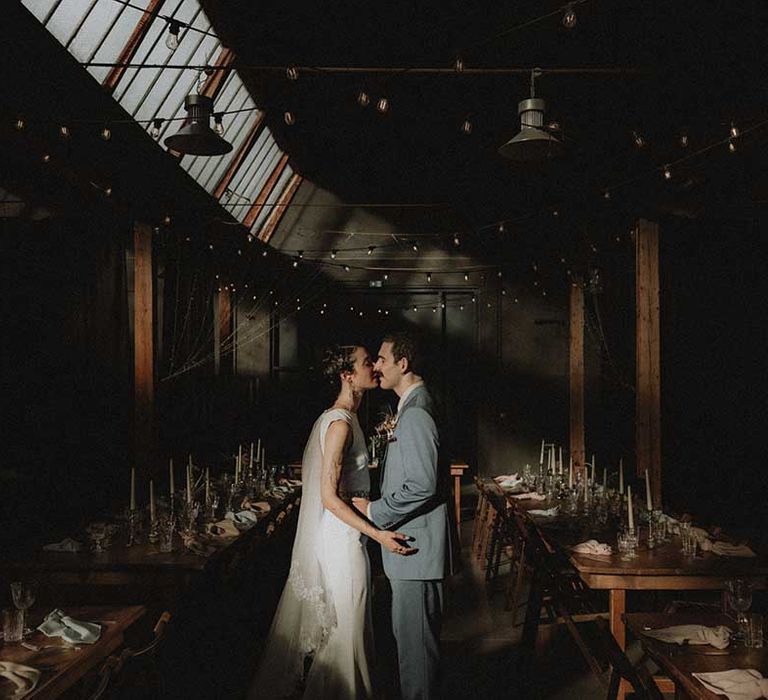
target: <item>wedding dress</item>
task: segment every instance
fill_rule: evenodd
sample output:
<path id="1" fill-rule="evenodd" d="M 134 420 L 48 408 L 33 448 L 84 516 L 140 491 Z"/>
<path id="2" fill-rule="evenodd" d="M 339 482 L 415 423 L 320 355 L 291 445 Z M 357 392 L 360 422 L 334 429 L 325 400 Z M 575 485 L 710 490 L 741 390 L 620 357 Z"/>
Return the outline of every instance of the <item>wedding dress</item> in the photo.
<path id="1" fill-rule="evenodd" d="M 343 420 L 351 426 L 353 439 L 343 456 L 343 464 L 338 487 L 339 495 L 344 499 L 369 490 L 368 455 L 364 437 L 355 414 L 343 409 L 328 409 L 317 419 L 306 446 L 302 463 L 302 497 L 288 580 L 283 591 L 249 695 L 251 699 L 296 697 L 302 684 L 306 657 L 313 659 L 304 686 L 303 697 L 312 700 L 326 698 L 355 700 L 372 696 L 369 662 L 373 652 L 369 592 L 370 573 L 367 553 L 360 539 L 360 533 L 323 508 L 320 493 L 320 476 L 325 438 L 332 421 Z"/>

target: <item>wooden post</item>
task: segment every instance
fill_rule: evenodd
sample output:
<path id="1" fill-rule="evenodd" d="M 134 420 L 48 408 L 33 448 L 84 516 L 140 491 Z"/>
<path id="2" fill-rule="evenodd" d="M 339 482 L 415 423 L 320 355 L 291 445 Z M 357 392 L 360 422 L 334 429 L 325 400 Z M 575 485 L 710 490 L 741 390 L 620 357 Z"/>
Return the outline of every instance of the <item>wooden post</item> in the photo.
<path id="1" fill-rule="evenodd" d="M 574 469 L 584 469 L 585 457 L 584 416 L 584 386 L 585 376 L 584 353 L 584 298 L 583 283 L 581 277 L 574 277 L 570 295 L 570 322 L 569 333 L 570 343 L 569 366 L 570 402 L 570 454 L 573 460 Z"/>
<path id="2" fill-rule="evenodd" d="M 636 413 L 636 453 L 637 475 L 642 477 L 647 469 L 651 480 L 654 503 L 660 506 L 662 494 L 661 483 L 660 359 L 659 312 L 659 234 L 658 223 L 640 219 L 636 229 Z"/>
<path id="3" fill-rule="evenodd" d="M 134 415 L 134 456 L 138 475 L 146 475 L 150 467 L 153 441 L 154 384 L 153 275 L 152 244 L 152 229 L 148 224 L 136 222 L 134 226 Z"/>
<path id="4" fill-rule="evenodd" d="M 220 374 L 232 374 L 234 367 L 234 344 L 235 340 L 233 336 L 231 293 L 230 288 L 226 287 L 219 292 L 218 305 L 218 323 L 219 365 L 218 369 Z"/>

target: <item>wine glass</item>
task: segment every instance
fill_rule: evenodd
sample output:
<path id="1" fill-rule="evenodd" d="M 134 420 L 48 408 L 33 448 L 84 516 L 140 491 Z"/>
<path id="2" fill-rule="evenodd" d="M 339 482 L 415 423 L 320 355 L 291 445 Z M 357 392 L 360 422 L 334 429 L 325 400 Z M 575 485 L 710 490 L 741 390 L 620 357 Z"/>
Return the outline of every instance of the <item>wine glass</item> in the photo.
<path id="1" fill-rule="evenodd" d="M 35 583 L 32 581 L 18 581 L 10 583 L 12 596 L 15 607 L 21 611 L 23 635 L 27 631 L 25 626 L 27 609 L 33 605 L 35 601 Z"/>
<path id="2" fill-rule="evenodd" d="M 737 623 L 739 628 L 738 635 L 740 637 L 745 638 L 745 634 L 747 621 L 746 612 L 750 609 L 752 602 L 752 587 L 750 582 L 744 579 L 737 578 L 726 582 L 730 606 L 737 612 Z"/>

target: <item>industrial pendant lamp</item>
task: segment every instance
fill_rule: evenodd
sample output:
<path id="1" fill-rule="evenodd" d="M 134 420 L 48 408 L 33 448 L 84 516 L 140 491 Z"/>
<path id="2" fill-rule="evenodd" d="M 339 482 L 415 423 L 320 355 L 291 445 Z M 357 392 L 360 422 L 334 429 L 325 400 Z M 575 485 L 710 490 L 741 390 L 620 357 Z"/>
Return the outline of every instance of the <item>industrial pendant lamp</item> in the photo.
<path id="1" fill-rule="evenodd" d="M 170 149 L 185 154 L 210 156 L 224 154 L 232 151 L 232 145 L 213 131 L 210 126 L 210 119 L 213 108 L 213 100 L 209 97 L 197 94 L 190 94 L 185 99 L 185 108 L 188 114 L 187 121 L 177 133 L 166 138 L 163 143 Z"/>
<path id="2" fill-rule="evenodd" d="M 543 99 L 535 97 L 535 78 L 541 76 L 541 69 L 537 68 L 531 72 L 530 97 L 521 101 L 518 106 L 518 112 L 521 123 L 521 131 L 509 141 L 497 149 L 500 155 L 511 160 L 522 162 L 533 162 L 555 157 L 561 154 L 563 150 L 563 143 L 544 128 L 544 114 L 546 105 Z"/>

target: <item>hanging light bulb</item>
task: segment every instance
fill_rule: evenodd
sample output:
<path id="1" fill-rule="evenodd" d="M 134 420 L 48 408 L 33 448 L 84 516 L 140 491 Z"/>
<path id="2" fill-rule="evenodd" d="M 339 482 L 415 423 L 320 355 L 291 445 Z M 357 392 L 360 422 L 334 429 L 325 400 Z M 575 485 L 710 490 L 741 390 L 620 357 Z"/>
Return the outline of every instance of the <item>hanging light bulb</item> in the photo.
<path id="1" fill-rule="evenodd" d="M 731 138 L 738 138 L 740 134 L 740 132 L 737 126 L 732 122 L 731 123 L 730 130 L 730 134 Z"/>
<path id="2" fill-rule="evenodd" d="M 286 76 L 288 80 L 293 81 L 298 80 L 299 75 L 297 67 L 288 67 L 286 70 Z"/>
<path id="3" fill-rule="evenodd" d="M 468 273 L 464 273 L 464 281 L 469 281 L 469 275 Z"/>
<path id="4" fill-rule="evenodd" d="M 609 190 L 605 190 L 603 194 L 603 198 L 606 200 L 610 200 L 611 196 L 611 194 Z"/>
<path id="5" fill-rule="evenodd" d="M 733 139 L 729 139 L 728 144 L 728 148 L 729 152 L 734 153 L 737 149 L 735 141 Z"/>
<path id="6" fill-rule="evenodd" d="M 350 271 L 350 267 L 348 265 L 344 265 L 344 270 L 345 272 L 349 272 Z"/>
<path id="7" fill-rule="evenodd" d="M 672 173 L 669 165 L 665 165 L 663 169 L 663 175 L 664 179 L 669 180 L 671 180 L 672 176 Z"/>
<path id="8" fill-rule="evenodd" d="M 446 306 L 445 302 L 441 302 L 440 306 L 442 310 L 446 308 Z"/>
<path id="9" fill-rule="evenodd" d="M 680 136 L 679 142 L 681 147 L 683 148 L 687 148 L 689 144 L 689 139 L 687 134 L 683 132 Z"/>
<path id="10" fill-rule="evenodd" d="M 168 21 L 168 34 L 166 35 L 165 42 L 166 46 L 169 50 L 174 51 L 179 47 L 179 35 L 181 27 L 181 23 L 172 19 Z"/>
<path id="11" fill-rule="evenodd" d="M 500 269 L 498 272 L 497 270 L 497 278 L 501 279 L 503 277 L 503 273 Z"/>
<path id="12" fill-rule="evenodd" d="M 469 119 L 465 119 L 461 126 L 461 132 L 466 135 L 470 135 L 473 127 L 472 123 Z"/>
<path id="13" fill-rule="evenodd" d="M 645 145 L 645 140 L 643 136 L 637 131 L 633 131 L 632 134 L 634 142 L 637 148 L 643 148 Z"/>
<path id="14" fill-rule="evenodd" d="M 106 127 L 103 127 L 100 133 L 100 137 L 105 141 L 109 141 L 111 138 L 111 130 L 109 127 L 105 126 Z"/>
<path id="15" fill-rule="evenodd" d="M 357 102 L 360 106 L 364 108 L 368 106 L 370 102 L 370 98 L 367 92 L 360 90 L 357 96 Z"/>
<path id="16" fill-rule="evenodd" d="M 369 246 L 367 251 L 367 255 L 370 256 L 372 255 L 375 249 L 375 247 L 373 246 Z"/>
<path id="17" fill-rule="evenodd" d="M 461 56 L 457 56 L 457 57 L 454 64 L 454 70 L 459 73 L 462 73 L 464 70 L 464 64 L 463 60 Z"/>
<path id="18" fill-rule="evenodd" d="M 431 271 L 426 274 L 426 279 L 427 283 L 431 283 L 432 279 Z"/>
<path id="19" fill-rule="evenodd" d="M 377 103 L 376 108 L 379 113 L 384 114 L 388 112 L 389 108 L 389 101 L 387 97 L 380 97 Z"/>
<path id="20" fill-rule="evenodd" d="M 459 235 L 458 234 L 454 234 L 453 240 L 453 244 L 458 247 L 461 243 Z"/>
<path id="21" fill-rule="evenodd" d="M 268 254 L 268 252 L 265 248 L 262 252 L 262 257 L 266 257 Z"/>
<path id="22" fill-rule="evenodd" d="M 17 131 L 21 131 L 25 129 L 26 124 L 24 119 L 22 118 L 18 118 L 15 123 L 15 128 Z"/>
<path id="23" fill-rule="evenodd" d="M 287 125 L 292 126 L 295 122 L 295 117 L 292 112 L 288 111 L 287 110 L 284 114 L 284 121 Z"/>
<path id="24" fill-rule="evenodd" d="M 166 214 L 163 219 L 163 225 L 167 227 L 171 225 L 171 218 L 169 214 Z"/>
<path id="25" fill-rule="evenodd" d="M 473 295 L 471 299 L 472 303 L 476 303 L 477 300 L 475 295 Z"/>
<path id="26" fill-rule="evenodd" d="M 292 263 L 293 268 L 298 268 L 299 262 L 298 258 L 295 258 Z"/>
<path id="27" fill-rule="evenodd" d="M 106 197 L 111 197 L 113 191 L 111 186 L 107 185 L 103 190 Z"/>
<path id="28" fill-rule="evenodd" d="M 435 313 L 437 312 L 437 307 L 432 307 L 432 312 Z"/>
<path id="29" fill-rule="evenodd" d="M 300 259 L 303 259 L 303 250 L 299 250 L 298 253 L 297 257 Z"/>
<path id="30" fill-rule="evenodd" d="M 418 244 L 415 242 L 413 242 L 412 245 L 412 249 L 414 252 L 418 252 L 419 251 Z"/>
<path id="31" fill-rule="evenodd" d="M 162 125 L 163 121 L 162 119 L 155 119 L 152 123 L 150 130 L 150 134 L 152 138 L 156 140 L 159 139 Z"/>
<path id="32" fill-rule="evenodd" d="M 214 119 L 214 125 L 213 129 L 216 134 L 220 137 L 224 135 L 223 119 L 223 115 L 221 113 L 217 113 L 213 115 Z"/>
<path id="33" fill-rule="evenodd" d="M 330 255 L 331 259 L 335 259 L 337 255 L 337 251 L 336 250 L 332 250 Z"/>
<path id="34" fill-rule="evenodd" d="M 59 130 L 59 133 L 62 138 L 67 138 L 70 136 L 70 132 L 68 127 L 64 125 L 62 125 Z"/>
<path id="35" fill-rule="evenodd" d="M 562 19 L 562 23 L 565 28 L 569 30 L 573 29 L 577 22 L 577 18 L 573 6 L 570 2 L 565 8 L 564 13 Z"/>
<path id="36" fill-rule="evenodd" d="M 503 234 L 505 231 L 505 226 L 503 222 L 499 224 L 498 228 L 498 232 L 499 234 Z"/>
<path id="37" fill-rule="evenodd" d="M 417 312 L 417 306 L 414 305 L 412 308 L 413 308 L 413 312 Z"/>
<path id="38" fill-rule="evenodd" d="M 47 154 L 47 153 L 42 156 L 42 162 L 45 163 L 49 163 L 51 158 L 50 154 Z"/>
<path id="39" fill-rule="evenodd" d="M 383 278 L 386 282 L 389 278 L 389 274 L 388 273 L 384 273 Z"/>

